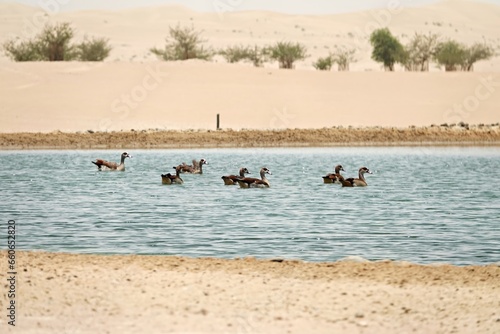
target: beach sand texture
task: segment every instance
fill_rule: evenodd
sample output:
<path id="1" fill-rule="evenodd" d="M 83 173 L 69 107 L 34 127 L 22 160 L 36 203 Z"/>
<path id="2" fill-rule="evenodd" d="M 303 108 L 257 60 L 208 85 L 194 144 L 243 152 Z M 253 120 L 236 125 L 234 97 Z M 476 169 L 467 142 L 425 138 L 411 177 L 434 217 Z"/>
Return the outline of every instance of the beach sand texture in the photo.
<path id="1" fill-rule="evenodd" d="M 226 260 L 209 258 L 200 259 L 160 256 L 115 256 L 58 254 L 39 252 L 18 252 L 18 326 L 12 328 L 6 325 L 6 317 L 0 317 L 1 332 L 14 333 L 168 333 L 421 333 L 498 333 L 500 329 L 500 269 L 497 265 L 456 267 L 447 265 L 423 266 L 400 262 L 369 262 L 308 263 L 297 261 L 274 262 L 267 260 L 244 259 Z M 6 251 L 1 251 L 0 261 L 6 262 Z M 0 307 L 5 310 L 5 298 L 1 298 Z M 5 273 L 1 272 L 0 279 L 5 283 Z"/>

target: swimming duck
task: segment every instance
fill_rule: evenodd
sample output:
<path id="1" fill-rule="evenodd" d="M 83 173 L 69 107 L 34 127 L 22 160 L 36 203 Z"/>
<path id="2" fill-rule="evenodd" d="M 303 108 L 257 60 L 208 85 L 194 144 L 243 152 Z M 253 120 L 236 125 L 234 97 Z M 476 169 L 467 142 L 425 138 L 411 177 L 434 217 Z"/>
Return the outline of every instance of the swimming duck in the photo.
<path id="1" fill-rule="evenodd" d="M 241 168 L 239 171 L 239 176 L 233 175 L 224 176 L 220 177 L 223 179 L 225 185 L 234 185 L 238 184 L 236 180 L 241 179 L 245 177 L 245 174 L 250 174 L 250 173 L 247 168 Z"/>
<path id="2" fill-rule="evenodd" d="M 172 167 L 176 170 L 176 174 L 175 175 L 169 174 L 171 173 L 163 174 L 161 176 L 162 180 L 162 184 L 170 185 L 173 184 L 183 184 L 183 181 L 181 177 L 180 176 L 180 166 L 176 166 L 178 167 Z"/>
<path id="3" fill-rule="evenodd" d="M 270 187 L 270 184 L 267 178 L 266 179 L 266 174 L 272 175 L 271 171 L 268 168 L 264 167 L 260 170 L 260 173 L 261 179 L 253 178 L 247 178 L 237 179 L 237 181 L 241 188 L 266 188 Z"/>
<path id="4" fill-rule="evenodd" d="M 359 177 L 357 178 L 352 178 L 344 179 L 343 176 L 340 180 L 341 184 L 342 182 L 342 187 L 363 187 L 367 186 L 367 183 L 364 177 L 365 172 L 366 173 L 371 174 L 373 173 L 366 167 L 361 167 L 359 170 Z"/>
<path id="5" fill-rule="evenodd" d="M 180 171 L 183 173 L 198 174 L 203 174 L 202 166 L 205 164 L 209 164 L 208 163 L 205 159 L 201 159 L 198 163 L 196 160 L 193 160 L 193 165 L 188 165 L 184 163 L 183 163 L 177 167 L 180 167 Z"/>
<path id="6" fill-rule="evenodd" d="M 328 183 L 328 184 L 332 183 L 337 184 L 341 184 L 340 179 L 344 177 L 340 174 L 340 171 L 344 171 L 345 172 L 342 165 L 338 165 L 334 168 L 335 172 L 336 173 L 330 173 L 325 176 L 323 176 L 323 180 L 325 184 Z"/>
<path id="7" fill-rule="evenodd" d="M 91 162 L 97 166 L 99 171 L 109 171 L 113 170 L 120 171 L 124 171 L 125 169 L 125 164 L 124 164 L 126 157 L 131 158 L 133 157 L 126 152 L 125 152 L 121 154 L 121 161 L 119 165 L 115 162 L 110 162 L 102 159 L 98 159 L 94 161 Z"/>

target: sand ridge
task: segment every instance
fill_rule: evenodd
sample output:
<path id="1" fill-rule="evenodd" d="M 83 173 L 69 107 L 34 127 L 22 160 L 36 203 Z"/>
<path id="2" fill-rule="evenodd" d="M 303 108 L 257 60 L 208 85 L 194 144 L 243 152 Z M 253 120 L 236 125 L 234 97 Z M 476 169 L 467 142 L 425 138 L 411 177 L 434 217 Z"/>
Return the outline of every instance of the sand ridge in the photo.
<path id="1" fill-rule="evenodd" d="M 61 132 L 45 133 L 0 133 L 0 150 L 31 149 L 115 149 L 194 148 L 237 147 L 292 147 L 353 146 L 388 146 L 401 145 L 405 146 L 452 145 L 487 145 L 500 146 L 500 125 L 489 125 L 473 126 L 464 123 L 460 125 L 423 127 L 397 128 L 357 128 L 347 127 L 316 129 L 290 129 L 270 131 L 266 130 L 244 130 L 236 131 L 232 130 L 206 131 L 195 130 L 187 131 L 158 131 L 154 130 L 106 132 L 65 133 Z"/>

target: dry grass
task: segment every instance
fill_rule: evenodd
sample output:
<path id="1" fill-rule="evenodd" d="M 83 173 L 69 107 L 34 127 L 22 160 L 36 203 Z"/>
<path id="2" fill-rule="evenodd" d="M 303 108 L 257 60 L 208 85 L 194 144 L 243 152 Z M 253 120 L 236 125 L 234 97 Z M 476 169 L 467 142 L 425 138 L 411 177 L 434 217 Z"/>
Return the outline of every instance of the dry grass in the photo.
<path id="1" fill-rule="evenodd" d="M 24 133 L 0 134 L 0 149 L 103 149 L 126 148 L 191 148 L 214 147 L 264 147 L 313 146 L 317 147 L 326 146 L 350 146 L 359 145 L 368 146 L 401 145 L 500 145 L 500 129 L 498 125 L 460 126 L 441 126 L 398 128 L 382 128 L 378 127 L 364 128 L 333 128 L 311 129 L 263 130 L 245 130 L 195 131 L 191 130 L 179 131 L 157 131 L 151 130 L 119 132 L 71 133 L 56 132 L 48 133 Z"/>

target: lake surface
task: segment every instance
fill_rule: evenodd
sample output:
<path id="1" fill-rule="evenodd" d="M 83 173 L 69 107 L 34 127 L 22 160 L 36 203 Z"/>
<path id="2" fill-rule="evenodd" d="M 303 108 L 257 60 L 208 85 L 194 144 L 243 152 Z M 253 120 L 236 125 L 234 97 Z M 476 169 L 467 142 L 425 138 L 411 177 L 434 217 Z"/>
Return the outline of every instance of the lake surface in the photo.
<path id="1" fill-rule="evenodd" d="M 117 161 L 123 150 L 75 151 L 0 151 L 0 179 L 1 195 L 0 210 L 4 226 L 1 249 L 6 249 L 6 220 L 15 219 L 17 231 L 17 249 L 83 253 L 179 255 L 197 257 L 242 257 L 302 259 L 308 261 L 335 261 L 350 256 L 359 256 L 369 260 L 394 259 L 418 263 L 485 264 L 500 261 L 500 148 L 423 148 L 307 148 L 259 149 L 134 150 L 129 152 L 135 158 L 126 160 L 126 172 L 99 172 L 91 161 L 97 158 Z M 241 189 L 237 186 L 224 186 L 221 175 L 236 174 L 240 167 L 247 167 L 256 178 L 262 165 L 272 170 L 270 189 Z M 346 176 L 357 176 L 358 167 L 367 166 L 375 174 L 366 176 L 369 186 L 365 188 L 343 188 L 339 185 L 323 184 L 321 177 L 332 171 L 336 163 L 344 166 Z M 190 164 L 193 158 L 209 160 L 202 175 L 183 175 L 184 185 L 162 186 L 160 174 L 174 171 L 171 167 L 184 161 Z"/>

